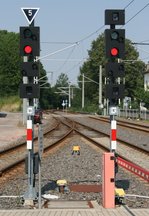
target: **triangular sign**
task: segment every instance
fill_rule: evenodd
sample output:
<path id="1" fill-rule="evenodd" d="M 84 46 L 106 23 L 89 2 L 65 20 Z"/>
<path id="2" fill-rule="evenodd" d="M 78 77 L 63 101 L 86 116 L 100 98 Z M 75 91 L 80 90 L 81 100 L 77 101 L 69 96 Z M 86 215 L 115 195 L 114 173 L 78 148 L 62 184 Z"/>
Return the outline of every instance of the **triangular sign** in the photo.
<path id="1" fill-rule="evenodd" d="M 31 24 L 33 21 L 40 8 L 21 8 L 21 9 L 25 16 L 29 24 Z"/>

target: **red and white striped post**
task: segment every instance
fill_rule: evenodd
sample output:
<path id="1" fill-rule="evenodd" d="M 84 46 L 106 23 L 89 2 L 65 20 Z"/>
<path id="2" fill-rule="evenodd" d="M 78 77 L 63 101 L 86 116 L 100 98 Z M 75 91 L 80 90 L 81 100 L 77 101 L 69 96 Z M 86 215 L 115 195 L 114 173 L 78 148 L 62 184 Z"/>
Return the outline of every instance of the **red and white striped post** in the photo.
<path id="1" fill-rule="evenodd" d="M 33 184 L 34 179 L 33 168 L 34 153 L 33 148 L 33 126 L 32 113 L 28 112 L 28 117 L 29 119 L 27 121 L 27 135 L 26 133 L 27 137 L 26 136 L 27 140 L 27 144 L 28 156 L 27 160 L 28 160 L 27 166 L 28 178 L 28 190 L 25 194 L 24 196 L 25 200 L 25 205 L 27 204 L 32 205 L 33 203 L 33 199 L 34 201 L 36 196 L 35 189 L 35 188 Z M 32 111 L 32 108 L 30 107 L 27 109 L 30 111 Z"/>
<path id="2" fill-rule="evenodd" d="M 32 125 L 32 120 L 27 120 L 27 149 L 30 150 L 32 149 L 32 144 L 33 140 L 32 142 L 33 138 L 33 134 Z"/>
<path id="3" fill-rule="evenodd" d="M 116 138 L 117 131 L 116 124 L 116 120 L 111 120 L 111 146 L 110 147 L 111 151 L 115 151 L 116 149 L 116 143 L 117 145 Z"/>

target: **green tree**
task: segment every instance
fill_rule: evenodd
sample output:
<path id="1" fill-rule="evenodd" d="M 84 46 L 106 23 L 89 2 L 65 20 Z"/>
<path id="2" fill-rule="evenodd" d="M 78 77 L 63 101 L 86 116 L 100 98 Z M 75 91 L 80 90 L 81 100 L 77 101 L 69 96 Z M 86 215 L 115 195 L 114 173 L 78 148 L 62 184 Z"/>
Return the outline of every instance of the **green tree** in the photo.
<path id="1" fill-rule="evenodd" d="M 148 109 L 149 109 L 149 91 L 144 91 L 142 88 L 141 90 L 137 92 L 136 99 L 138 104 L 141 102 L 143 102 L 145 107 Z"/>
<path id="2" fill-rule="evenodd" d="M 68 87 L 69 85 L 69 79 L 67 75 L 63 73 L 61 73 L 58 77 L 58 79 L 57 79 L 55 87 L 57 88 L 58 87 Z"/>
<path id="3" fill-rule="evenodd" d="M 62 104 L 63 100 L 67 100 L 68 102 L 68 95 L 63 92 L 62 94 L 62 92 L 59 88 L 59 87 L 63 87 L 63 89 L 67 92 L 68 92 L 69 80 L 68 76 L 66 75 L 68 74 L 62 73 L 58 76 L 58 78 L 54 87 L 53 90 L 56 94 L 54 95 L 55 99 L 55 103 L 54 104 L 55 108 L 62 108 Z"/>
<path id="4" fill-rule="evenodd" d="M 125 81 L 126 79 L 125 88 L 125 95 L 132 98 L 132 100 L 137 99 L 139 102 L 139 98 L 137 96 L 141 91 L 144 92 L 144 76 L 143 74 L 145 70 L 145 65 L 143 61 L 134 61 L 137 60 L 139 58 L 139 54 L 132 44 L 130 40 L 126 40 L 126 56 L 125 60 L 132 60 L 125 63 Z"/>
<path id="5" fill-rule="evenodd" d="M 0 33 L 0 95 L 2 96 L 13 95 L 18 94 L 18 88 L 21 76 L 20 73 L 20 66 L 19 47 L 19 38 L 18 34 L 12 32 L 8 32 L 5 30 L 1 30 Z"/>
<path id="6" fill-rule="evenodd" d="M 42 109 L 49 109 L 50 107 L 50 101 L 49 99 L 51 95 L 51 87 L 48 81 L 48 77 L 46 76 L 46 72 L 43 67 L 43 66 L 39 61 L 39 75 L 40 73 L 39 77 L 40 93 L 40 100 L 39 98 L 40 105 Z"/>

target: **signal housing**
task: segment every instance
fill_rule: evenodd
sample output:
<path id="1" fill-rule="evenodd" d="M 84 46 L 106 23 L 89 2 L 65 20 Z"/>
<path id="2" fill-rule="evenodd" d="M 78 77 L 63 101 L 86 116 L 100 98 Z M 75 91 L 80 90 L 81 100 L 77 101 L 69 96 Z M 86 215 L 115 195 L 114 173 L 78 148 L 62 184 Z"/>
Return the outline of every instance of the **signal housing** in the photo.
<path id="1" fill-rule="evenodd" d="M 20 55 L 23 56 L 39 56 L 40 48 L 40 31 L 39 27 L 34 27 L 28 26 L 30 27 L 20 27 Z"/>

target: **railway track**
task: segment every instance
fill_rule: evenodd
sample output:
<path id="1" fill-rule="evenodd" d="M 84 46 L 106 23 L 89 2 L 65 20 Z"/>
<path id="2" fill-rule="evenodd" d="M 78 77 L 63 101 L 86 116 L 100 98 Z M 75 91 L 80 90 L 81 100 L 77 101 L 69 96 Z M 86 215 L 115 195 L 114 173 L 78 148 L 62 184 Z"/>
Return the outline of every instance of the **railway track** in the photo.
<path id="1" fill-rule="evenodd" d="M 0 152 L 0 162 L 1 160 L 0 167 L 0 175 L 2 176 L 4 173 L 10 171 L 8 170 L 12 170 L 12 168 L 18 166 L 24 162 L 26 157 L 27 152 L 26 151 L 26 142 L 24 142 L 7 148 L 6 148 Z M 45 131 L 44 136 L 45 138 L 43 139 L 47 139 L 49 140 L 49 134 L 52 134 L 54 130 L 55 135 L 53 135 L 53 139 L 47 142 L 46 141 L 46 145 L 44 147 L 44 151 L 48 151 L 46 150 L 53 147 L 52 146 L 56 145 L 58 141 L 59 142 L 63 140 L 63 139 L 71 133 L 72 129 L 68 128 L 66 130 L 66 125 L 64 130 L 63 128 L 62 130 L 62 125 L 60 126 L 60 122 L 57 122 L 53 128 L 51 128 L 47 131 Z M 38 139 L 36 136 L 34 139 L 34 153 L 37 154 L 39 149 L 38 143 Z M 58 131 L 59 135 L 57 135 L 57 131 Z M 60 134 L 59 132 L 61 130 L 61 132 Z"/>
<path id="2" fill-rule="evenodd" d="M 137 147 L 134 143 L 128 142 L 127 143 L 124 139 L 120 138 L 117 138 L 117 141 L 126 148 L 126 146 L 130 147 L 130 149 L 128 147 L 128 150 L 126 149 L 128 151 L 131 149 L 136 150 L 141 154 L 142 153 L 148 156 L 149 151 L 148 150 L 147 148 L 142 148 L 142 146 L 138 146 L 137 144 Z M 108 133 L 106 132 L 100 131 L 100 130 L 95 128 L 94 126 L 94 128 L 91 126 L 84 124 L 86 123 L 80 123 L 82 122 L 73 119 L 74 122 L 75 120 L 75 123 L 83 127 L 85 127 L 89 129 L 90 130 L 94 130 L 96 132 L 101 134 L 100 136 L 102 135 L 109 138 L 109 131 Z M 80 127 L 80 129 L 79 132 L 81 129 Z"/>
<path id="3" fill-rule="evenodd" d="M 149 133 L 149 125 L 141 124 L 137 123 L 130 121 L 132 122 L 129 122 L 125 120 L 116 119 L 117 121 L 117 125 L 118 125 L 122 127 L 133 129 L 138 131 L 141 132 Z M 96 120 L 108 123 L 110 123 L 110 120 L 106 117 L 100 117 L 90 116 L 90 118 L 92 118 Z"/>
<path id="4" fill-rule="evenodd" d="M 96 131 L 92 128 L 82 125 L 70 118 L 65 118 L 61 116 L 57 115 L 52 115 L 55 119 L 55 127 L 52 128 L 49 133 L 44 135 L 44 152 L 42 158 L 42 193 L 46 193 L 51 189 L 54 194 L 61 197 L 60 199 L 65 200 L 89 200 L 96 199 L 101 205 L 102 195 L 101 191 L 102 185 L 102 181 L 101 177 L 102 169 L 102 153 L 110 150 L 103 145 L 99 145 L 101 139 L 108 138 L 98 131 Z M 24 171 L 24 162 L 14 166 L 10 169 L 4 170 L 0 179 L 1 188 L 0 189 L 0 193 L 4 195 L 7 194 L 14 194 L 19 193 L 15 191 L 16 184 L 20 189 L 22 195 L 26 191 L 27 181 L 27 177 Z M 141 179 L 135 177 L 136 173 L 134 175 L 129 172 L 125 172 L 124 169 L 119 168 L 118 177 L 116 174 L 116 186 L 120 184 L 124 181 L 123 186 L 127 186 L 128 180 L 131 187 L 128 193 L 137 193 L 132 189 L 139 187 L 137 192 L 147 197 L 148 184 L 148 180 L 145 175 L 143 178 L 146 181 L 141 181 Z M 66 193 L 60 193 L 56 190 L 53 189 L 53 185 L 55 185 L 56 180 L 61 178 L 66 178 L 68 182 L 68 186 L 70 191 Z M 71 155 L 72 147 L 77 144 L 81 146 L 81 155 L 77 156 L 78 155 Z M 6 199 L 1 202 L 0 206 L 10 206 L 10 198 L 7 202 Z M 117 160 L 127 164 L 131 161 L 125 160 L 120 154 Z M 144 206 L 149 206 L 147 198 L 144 203 L 143 199 L 139 201 L 139 205 Z M 11 205 L 14 207 L 16 205 L 15 201 L 11 201 Z M 135 169 L 138 170 L 138 165 Z M 120 167 L 123 165 L 119 163 Z M 132 167 L 132 164 L 128 165 Z"/>
<path id="5" fill-rule="evenodd" d="M 75 133 L 79 134 L 87 139 L 91 142 L 99 146 L 100 143 L 100 148 L 102 148 L 107 151 L 109 151 L 109 141 L 105 140 L 107 141 L 101 143 L 101 139 L 107 139 L 108 135 L 100 131 L 95 129 L 88 126 L 75 121 L 70 118 L 65 118 L 54 115 L 58 123 L 51 129 L 47 132 L 46 133 L 44 137 L 46 145 L 44 147 L 44 152 L 50 149 L 55 147 L 57 145 L 63 140 L 67 138 L 71 133 L 75 131 Z M 149 181 L 149 174 L 145 166 L 147 165 L 143 165 L 142 166 L 141 161 L 147 161 L 148 159 L 147 151 L 145 150 L 144 149 L 142 153 L 138 152 L 137 153 L 138 149 L 135 149 L 135 154 L 137 159 L 140 158 L 140 162 L 139 167 L 136 162 L 135 164 L 134 156 L 132 160 L 130 155 L 130 157 L 128 157 L 124 156 L 126 151 L 129 152 L 130 154 L 130 148 L 133 153 L 134 153 L 134 148 L 133 150 L 132 146 L 126 149 L 126 146 L 124 142 L 121 146 L 123 145 L 123 155 L 121 151 L 117 154 L 119 155 L 118 160 L 119 165 L 120 165 L 127 169 L 135 174 L 139 175 L 142 178 L 147 181 Z M 0 159 L 2 162 L 0 166 L 0 172 L 1 174 L 7 171 L 13 167 L 21 163 L 25 160 L 26 154 L 26 147 L 25 143 L 21 144 L 19 145 L 21 146 L 16 146 L 16 150 L 13 146 L 13 149 L 8 149 L 0 153 Z M 37 140 L 35 140 L 34 145 L 35 146 L 34 151 L 36 154 L 38 151 L 38 147 Z"/>
<path id="6" fill-rule="evenodd" d="M 118 155 L 119 155 L 117 159 L 119 165 L 145 180 L 145 181 L 149 182 L 149 168 L 148 151 L 141 148 L 141 152 L 140 153 L 140 148 L 128 143 L 124 142 L 124 141 L 119 139 L 119 148 Z M 110 150 L 109 143 L 110 142 L 108 134 L 101 132 L 100 131 L 88 126 L 89 125 L 82 124 L 79 122 L 73 120 L 74 130 L 79 134 L 93 143 L 97 146 L 101 148 L 105 151 L 109 151 Z M 85 132 L 84 127 L 88 129 Z M 67 116 L 67 118 L 70 122 L 70 120 Z M 65 123 L 64 120 L 63 123 Z M 106 141 L 105 139 L 106 137 Z"/>

